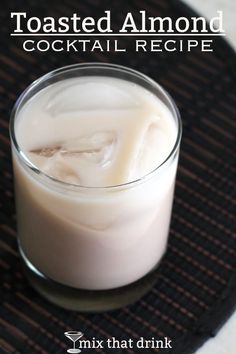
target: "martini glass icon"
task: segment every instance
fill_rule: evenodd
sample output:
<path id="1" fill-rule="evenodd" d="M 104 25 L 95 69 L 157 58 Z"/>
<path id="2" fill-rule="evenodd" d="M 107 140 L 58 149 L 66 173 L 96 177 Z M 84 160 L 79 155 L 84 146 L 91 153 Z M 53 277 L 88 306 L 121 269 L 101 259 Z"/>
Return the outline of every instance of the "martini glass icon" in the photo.
<path id="1" fill-rule="evenodd" d="M 75 348 L 75 342 L 83 336 L 83 333 L 78 331 L 66 331 L 68 332 L 64 332 L 64 335 L 69 338 L 69 339 L 73 341 L 73 347 L 72 349 L 68 349 L 67 352 L 70 353 L 79 353 L 82 351 L 79 349 Z"/>

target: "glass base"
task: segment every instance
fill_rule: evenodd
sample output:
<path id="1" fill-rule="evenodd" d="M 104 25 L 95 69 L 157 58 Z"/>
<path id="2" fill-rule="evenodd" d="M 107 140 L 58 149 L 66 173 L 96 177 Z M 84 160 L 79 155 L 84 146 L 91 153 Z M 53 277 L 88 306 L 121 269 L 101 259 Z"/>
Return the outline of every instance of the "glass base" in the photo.
<path id="1" fill-rule="evenodd" d="M 20 248 L 20 252 L 23 263 L 23 268 L 27 278 L 36 291 L 49 301 L 54 304 L 66 309 L 79 311 L 82 312 L 99 312 L 117 309 L 130 304 L 138 300 L 150 290 L 155 283 L 157 275 L 156 268 L 150 272 L 145 276 L 137 281 L 128 285 L 119 288 L 108 290 L 84 290 L 63 285 L 49 278 L 42 273 L 28 260 L 21 247 Z"/>

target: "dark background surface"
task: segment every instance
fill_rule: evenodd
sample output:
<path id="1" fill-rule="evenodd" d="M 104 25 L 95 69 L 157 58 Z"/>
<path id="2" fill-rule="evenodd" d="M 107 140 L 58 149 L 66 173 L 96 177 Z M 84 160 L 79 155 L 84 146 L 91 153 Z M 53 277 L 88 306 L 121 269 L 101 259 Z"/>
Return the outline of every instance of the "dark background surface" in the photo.
<path id="1" fill-rule="evenodd" d="M 236 105 L 236 91 L 235 54 L 221 38 L 214 39 L 214 53 L 202 53 L 197 49 L 189 53 L 134 53 L 133 38 L 123 38 L 127 53 L 102 52 L 72 53 L 39 52 L 25 53 L 22 48 L 22 39 L 10 36 L 10 12 L 27 10 L 28 15 L 41 17 L 50 16 L 70 16 L 74 11 L 84 16 L 102 17 L 104 10 L 112 9 L 113 28 L 119 27 L 128 10 L 137 15 L 139 10 L 145 9 L 149 16 L 184 16 L 192 14 L 190 10 L 177 1 L 157 0 L 107 1 L 89 0 L 81 2 L 70 0 L 61 2 L 51 1 L 10 0 L 2 2 L 1 16 L 0 65 L 0 274 L 0 353 L 64 353 L 69 345 L 63 334 L 66 330 L 77 329 L 85 333 L 84 339 L 96 338 L 105 340 L 113 336 L 120 340 L 132 338 L 136 340 L 141 336 L 147 339 L 167 336 L 173 340 L 173 350 L 164 353 L 189 354 L 206 339 L 213 335 L 235 307 L 236 289 L 235 273 L 236 261 L 235 209 L 235 167 L 234 163 L 236 123 L 235 119 Z M 157 81 L 172 94 L 181 112 L 184 127 L 168 251 L 160 267 L 155 287 L 137 303 L 117 311 L 100 314 L 82 314 L 61 309 L 49 304 L 30 287 L 22 273 L 16 240 L 15 212 L 8 126 L 10 112 L 17 97 L 34 79 L 51 70 L 69 64 L 94 61 L 108 62 L 126 65 L 145 73 Z M 138 351 L 112 349 L 113 353 L 134 353 Z M 151 353 L 156 351 L 151 349 L 141 351 Z M 102 349 L 91 352 L 106 353 Z"/>

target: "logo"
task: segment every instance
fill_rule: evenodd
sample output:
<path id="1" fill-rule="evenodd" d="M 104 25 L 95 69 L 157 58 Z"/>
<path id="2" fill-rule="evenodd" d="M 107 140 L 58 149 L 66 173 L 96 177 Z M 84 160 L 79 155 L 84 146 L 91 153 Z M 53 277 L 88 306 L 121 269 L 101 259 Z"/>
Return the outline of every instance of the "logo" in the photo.
<path id="1" fill-rule="evenodd" d="M 131 338 L 127 339 L 118 339 L 115 337 L 111 337 L 105 340 L 93 337 L 90 339 L 82 339 L 79 344 L 79 348 L 84 349 L 98 349 L 96 348 L 105 349 L 112 349 L 110 353 L 114 353 L 114 349 L 129 349 L 127 348 L 134 349 L 134 348 L 141 349 L 156 349 L 154 348 L 163 349 L 167 349 L 172 348 L 172 340 L 167 337 L 161 338 L 157 338 L 153 337 L 146 339 L 143 337 L 139 337 L 139 339 L 135 340 Z M 67 350 L 68 353 L 81 353 L 80 349 L 76 348 L 75 344 L 84 334 L 78 331 L 68 331 L 64 332 L 65 336 L 70 339 L 73 343 L 73 348 Z"/>
<path id="2" fill-rule="evenodd" d="M 64 332 L 64 335 L 68 338 L 73 342 L 73 348 L 67 350 L 68 353 L 80 353 L 81 351 L 81 350 L 76 348 L 75 345 L 76 341 L 80 339 L 83 335 L 83 333 L 78 331 L 66 331 L 68 332 Z"/>

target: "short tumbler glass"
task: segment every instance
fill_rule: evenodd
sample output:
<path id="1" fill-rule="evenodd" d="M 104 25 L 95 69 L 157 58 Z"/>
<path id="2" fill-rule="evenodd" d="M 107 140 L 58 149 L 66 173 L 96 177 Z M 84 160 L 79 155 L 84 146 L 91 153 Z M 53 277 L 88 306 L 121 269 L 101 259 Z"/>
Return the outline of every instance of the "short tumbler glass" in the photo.
<path id="1" fill-rule="evenodd" d="M 179 112 L 174 102 L 165 90 L 150 78 L 129 68 L 111 64 L 91 63 L 67 66 L 51 72 L 32 83 L 21 95 L 13 108 L 10 124 L 10 131 L 14 172 L 19 249 L 26 275 L 34 288 L 42 295 L 53 303 L 68 309 L 83 311 L 102 311 L 122 307 L 138 299 L 149 290 L 155 281 L 157 267 L 166 250 L 173 199 L 175 180 L 182 129 Z M 170 111 L 176 126 L 176 138 L 169 156 L 152 171 L 143 177 L 125 184 L 103 187 L 88 187 L 62 182 L 47 175 L 29 161 L 17 141 L 15 126 L 22 107 L 41 90 L 57 82 L 72 78 L 92 75 L 123 79 L 139 85 L 154 94 Z"/>

